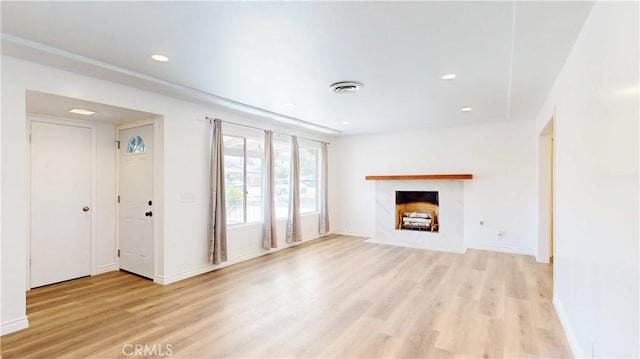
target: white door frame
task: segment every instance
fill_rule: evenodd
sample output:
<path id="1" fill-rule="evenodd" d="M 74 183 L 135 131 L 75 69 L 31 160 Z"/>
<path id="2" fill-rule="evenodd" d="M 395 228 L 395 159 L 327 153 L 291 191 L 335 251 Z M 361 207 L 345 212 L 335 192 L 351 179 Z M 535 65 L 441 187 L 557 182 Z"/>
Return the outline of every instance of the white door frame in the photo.
<path id="1" fill-rule="evenodd" d="M 556 233 L 555 229 L 556 223 L 555 218 L 555 203 L 554 199 L 555 183 L 555 154 L 553 141 L 555 140 L 555 110 L 554 113 L 549 119 L 537 136 L 538 145 L 537 174 L 538 186 L 537 190 L 538 210 L 538 235 L 536 261 L 543 263 L 549 263 L 549 257 L 554 255 L 550 251 L 550 245 L 552 240 L 552 236 Z"/>
<path id="2" fill-rule="evenodd" d="M 81 127 L 90 129 L 91 135 L 91 162 L 90 166 L 91 170 L 91 180 L 90 187 L 91 191 L 90 204 L 91 211 L 90 230 L 90 271 L 91 275 L 97 274 L 95 266 L 96 262 L 97 234 L 97 217 L 94 211 L 97 200 L 97 149 L 96 126 L 94 123 L 64 118 L 59 118 L 51 116 L 27 114 L 27 139 L 27 196 L 26 200 L 27 204 L 27 231 L 28 244 L 26 250 L 26 255 L 27 259 L 26 266 L 26 276 L 27 290 L 31 290 L 31 268 L 30 264 L 31 256 L 31 145 L 30 141 L 31 127 L 31 122 L 38 122 L 69 126 Z"/>
<path id="3" fill-rule="evenodd" d="M 120 146 L 127 146 L 120 138 L 120 131 L 122 130 L 150 125 L 152 126 L 154 136 L 152 149 L 153 151 L 153 184 L 152 189 L 153 211 L 153 228 L 152 232 L 153 264 L 154 271 L 152 280 L 157 284 L 159 281 L 158 261 L 159 255 L 159 234 L 161 231 L 162 218 L 160 189 L 158 180 L 161 160 L 159 154 L 163 153 L 157 150 L 160 138 L 159 129 L 156 118 L 123 124 L 116 126 L 116 141 L 119 141 Z M 120 209 L 120 203 L 116 203 L 116 243 L 118 251 L 120 248 L 120 219 L 119 215 Z M 119 149 L 117 149 L 116 164 L 116 195 L 120 196 L 120 158 Z M 116 261 L 118 269 L 120 268 L 120 257 L 116 255 Z"/>

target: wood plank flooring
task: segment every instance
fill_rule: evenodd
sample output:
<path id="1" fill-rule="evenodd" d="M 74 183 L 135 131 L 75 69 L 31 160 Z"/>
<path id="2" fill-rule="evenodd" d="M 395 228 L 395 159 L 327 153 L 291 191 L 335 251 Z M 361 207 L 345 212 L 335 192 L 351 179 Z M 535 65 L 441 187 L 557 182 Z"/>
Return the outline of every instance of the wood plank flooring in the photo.
<path id="1" fill-rule="evenodd" d="M 472 250 L 463 255 L 365 243 L 362 237 L 331 236 L 324 239 L 292 248 L 163 287 L 125 272 L 113 272 L 32 290 L 27 294 L 27 310 L 31 328 L 1 337 L 3 358 L 102 358 L 131 357 L 136 344 L 147 347 L 147 356 L 172 354 L 175 358 L 312 358 L 444 358 L 461 357 L 476 358 L 569 357 L 571 353 L 551 301 L 552 277 L 551 266 L 537 263 L 528 256 Z"/>

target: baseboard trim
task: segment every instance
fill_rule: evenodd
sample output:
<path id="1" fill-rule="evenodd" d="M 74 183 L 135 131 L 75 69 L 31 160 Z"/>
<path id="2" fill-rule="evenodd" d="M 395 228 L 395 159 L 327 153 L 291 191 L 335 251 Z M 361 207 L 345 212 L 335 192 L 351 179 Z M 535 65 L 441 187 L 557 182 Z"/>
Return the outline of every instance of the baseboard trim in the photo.
<path id="1" fill-rule="evenodd" d="M 116 271 L 119 269 L 116 263 L 112 263 L 112 264 L 103 265 L 99 266 L 96 267 L 94 273 L 91 275 L 96 275 L 112 271 Z"/>
<path id="2" fill-rule="evenodd" d="M 541 258 L 537 255 L 534 257 L 536 258 L 536 262 L 540 263 L 544 263 L 546 264 L 550 263 L 549 258 Z"/>
<path id="3" fill-rule="evenodd" d="M 189 270 L 166 276 L 157 275 L 154 279 L 154 282 L 163 285 L 167 285 L 202 274 L 219 269 L 248 260 L 259 257 L 266 254 L 274 252 L 275 250 L 270 251 L 264 251 L 248 253 L 231 259 L 219 265 L 207 265 Z"/>
<path id="4" fill-rule="evenodd" d="M 28 328 L 29 324 L 27 316 L 23 316 L 0 324 L 0 335 L 5 335 L 11 333 Z"/>
<path id="5" fill-rule="evenodd" d="M 188 278 L 227 267 L 231 265 L 239 263 L 282 250 L 321 239 L 331 235 L 330 234 L 320 236 L 294 243 L 278 243 L 280 247 L 269 250 L 261 250 L 243 254 L 233 258 L 231 258 L 225 263 L 218 265 L 206 265 L 196 268 L 169 275 L 168 276 L 156 275 L 153 282 L 163 285 L 168 285 Z"/>
<path id="6" fill-rule="evenodd" d="M 483 245 L 472 245 L 466 247 L 470 249 L 475 249 L 491 251 L 509 253 L 527 255 L 535 256 L 533 252 L 529 249 L 520 248 L 506 247 L 499 246 Z"/>
<path id="7" fill-rule="evenodd" d="M 333 230 L 332 229 L 331 234 L 347 236 L 359 237 L 363 237 L 368 238 L 372 237 L 375 235 L 368 233 L 370 234 L 358 232 L 353 232 L 337 230 Z"/>
<path id="8" fill-rule="evenodd" d="M 554 294 L 553 299 L 553 303 L 557 314 L 565 334 L 569 343 L 572 354 L 574 358 L 580 358 L 587 357 L 586 353 L 582 351 L 575 336 L 566 313 L 562 304 L 560 300 Z"/>

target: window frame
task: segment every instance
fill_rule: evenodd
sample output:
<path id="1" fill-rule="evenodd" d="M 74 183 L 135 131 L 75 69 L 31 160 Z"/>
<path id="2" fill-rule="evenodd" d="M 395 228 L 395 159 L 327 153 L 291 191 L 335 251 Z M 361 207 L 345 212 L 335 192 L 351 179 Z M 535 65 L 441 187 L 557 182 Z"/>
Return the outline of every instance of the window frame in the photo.
<path id="1" fill-rule="evenodd" d="M 143 138 L 139 135 L 132 135 L 127 142 L 125 153 L 126 156 L 137 155 L 146 154 L 147 150 L 146 149 L 146 143 L 145 143 Z M 133 143 L 138 140 L 140 142 L 134 145 Z"/>
<path id="2" fill-rule="evenodd" d="M 247 177 L 248 179 L 247 158 L 247 141 L 248 139 L 260 141 L 260 137 L 240 134 L 224 134 L 223 137 L 229 137 L 242 140 L 242 183 L 242 194 L 243 198 L 242 205 L 243 205 L 242 212 L 242 221 L 235 223 L 228 223 L 228 215 L 227 218 L 227 227 L 232 227 L 255 224 L 264 223 L 263 213 L 264 203 L 264 186 L 261 184 L 260 197 L 260 219 L 249 221 L 248 218 L 248 184 Z M 265 171 L 264 170 L 265 159 L 264 154 L 264 147 L 262 150 L 262 156 L 258 158 L 261 160 L 260 173 L 261 183 L 263 183 L 264 175 Z M 226 146 L 223 146 L 225 150 L 224 156 L 227 157 Z M 227 184 L 225 181 L 225 193 L 227 189 Z M 226 176 L 226 170 L 225 172 L 225 178 Z"/>
<path id="3" fill-rule="evenodd" d="M 276 154 L 276 143 L 281 145 L 285 145 L 288 149 L 288 153 L 289 161 L 287 169 L 288 169 L 287 173 L 286 182 L 288 187 L 287 192 L 287 197 L 291 196 L 290 195 L 291 185 L 291 156 L 292 148 L 290 139 L 288 140 L 282 140 L 275 137 L 273 141 L 274 143 L 274 164 L 277 157 Z M 289 205 L 287 201 L 287 210 L 285 216 L 278 216 L 276 208 L 276 220 L 287 220 L 289 213 Z M 276 198 L 273 199 L 276 201 Z M 274 185 L 275 188 L 275 182 Z"/>
<path id="4" fill-rule="evenodd" d="M 311 144 L 303 143 L 298 145 L 299 149 L 299 153 L 303 149 L 311 150 L 315 152 L 315 158 L 316 162 L 315 171 L 315 181 L 316 185 L 315 190 L 315 205 L 313 210 L 304 212 L 300 207 L 300 216 L 318 214 L 320 210 L 319 209 L 319 194 L 321 175 L 320 177 L 321 155 L 321 148 L 316 144 Z M 300 179 L 299 190 L 301 189 L 302 179 Z M 302 167 L 299 158 L 299 167 Z"/>

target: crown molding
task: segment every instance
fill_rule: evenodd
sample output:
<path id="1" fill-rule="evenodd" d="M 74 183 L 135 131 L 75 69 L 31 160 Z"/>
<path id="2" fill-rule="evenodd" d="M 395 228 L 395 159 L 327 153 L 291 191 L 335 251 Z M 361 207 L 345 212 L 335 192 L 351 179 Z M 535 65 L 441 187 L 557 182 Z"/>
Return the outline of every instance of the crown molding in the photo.
<path id="1" fill-rule="evenodd" d="M 143 74 L 63 50 L 8 34 L 1 33 L 1 46 L 2 54 L 19 58 L 29 61 L 96 78 L 188 101 L 208 105 L 215 105 L 255 117 L 272 120 L 278 123 L 292 126 L 321 133 L 336 135 L 341 133 L 341 131 L 246 104 L 193 88 Z"/>

